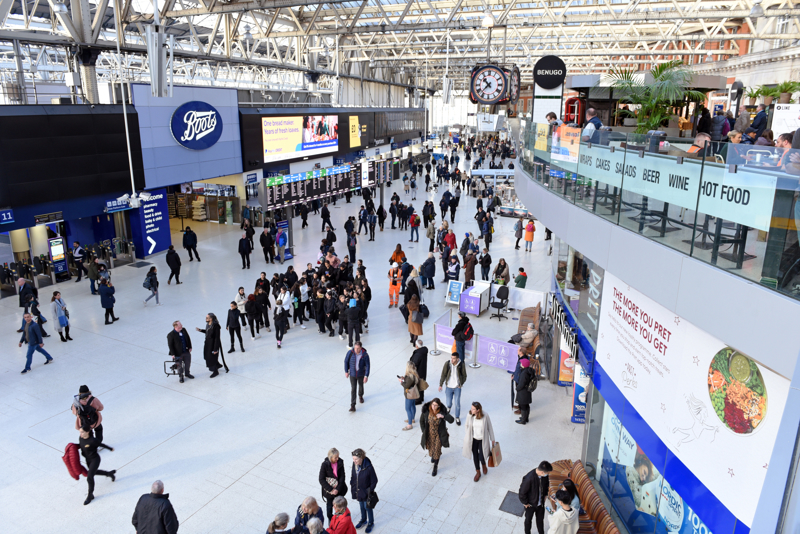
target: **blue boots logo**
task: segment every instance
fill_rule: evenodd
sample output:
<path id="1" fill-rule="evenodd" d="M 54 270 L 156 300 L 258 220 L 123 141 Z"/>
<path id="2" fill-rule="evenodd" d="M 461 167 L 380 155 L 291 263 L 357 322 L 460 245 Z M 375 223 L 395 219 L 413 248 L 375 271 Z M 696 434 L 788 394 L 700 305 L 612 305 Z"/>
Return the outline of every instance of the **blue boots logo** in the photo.
<path id="1" fill-rule="evenodd" d="M 170 129 L 173 137 L 179 144 L 188 149 L 195 150 L 203 150 L 211 147 L 218 142 L 222 133 L 223 123 L 219 113 L 214 107 L 204 102 L 196 101 L 190 101 L 176 108 L 171 119 Z"/>

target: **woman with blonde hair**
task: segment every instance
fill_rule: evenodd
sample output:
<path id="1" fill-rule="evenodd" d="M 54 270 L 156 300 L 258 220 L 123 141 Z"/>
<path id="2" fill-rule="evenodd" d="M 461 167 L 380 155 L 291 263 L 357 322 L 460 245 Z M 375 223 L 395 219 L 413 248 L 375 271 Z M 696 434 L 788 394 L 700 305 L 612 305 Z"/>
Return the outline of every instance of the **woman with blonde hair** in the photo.
<path id="1" fill-rule="evenodd" d="M 309 534 L 308 523 L 311 519 L 315 517 L 321 521 L 324 521 L 323 513 L 314 498 L 309 496 L 304 499 L 302 503 L 298 508 L 293 531 L 294 534 Z"/>
<path id="2" fill-rule="evenodd" d="M 348 490 L 346 483 L 346 470 L 344 465 L 344 461 L 340 458 L 340 452 L 335 448 L 331 448 L 321 466 L 319 474 L 319 480 L 322 490 L 322 497 L 327 505 L 327 516 L 330 523 L 333 516 L 333 502 L 336 497 L 342 495 L 346 495 Z"/>
<path id="3" fill-rule="evenodd" d="M 415 366 L 411 361 L 407 361 L 404 377 L 398 376 L 398 379 L 404 389 L 405 405 L 407 416 L 406 422 L 409 424 L 401 429 L 405 431 L 412 429 L 416 413 L 416 406 L 415 401 L 420 397 L 419 386 L 420 379 Z"/>
<path id="4" fill-rule="evenodd" d="M 55 291 L 51 299 L 51 310 L 52 314 L 56 319 L 56 327 L 60 337 L 61 341 L 66 342 L 69 340 L 73 340 L 70 336 L 70 329 L 68 313 L 66 306 L 66 302 L 63 299 L 60 292 Z"/>
<path id="5" fill-rule="evenodd" d="M 465 430 L 464 441 L 462 449 L 462 455 L 466 458 L 472 457 L 476 472 L 474 479 L 476 483 L 481 477 L 481 467 L 485 476 L 488 472 L 487 465 L 487 460 L 495 443 L 495 438 L 491 421 L 488 415 L 482 411 L 482 405 L 478 402 L 473 402 L 468 416 L 465 422 Z"/>
<path id="6" fill-rule="evenodd" d="M 267 530 L 267 534 L 287 534 L 292 532 L 291 528 L 287 528 L 290 519 L 288 514 L 282 512 L 277 514 L 274 520 L 269 525 Z"/>

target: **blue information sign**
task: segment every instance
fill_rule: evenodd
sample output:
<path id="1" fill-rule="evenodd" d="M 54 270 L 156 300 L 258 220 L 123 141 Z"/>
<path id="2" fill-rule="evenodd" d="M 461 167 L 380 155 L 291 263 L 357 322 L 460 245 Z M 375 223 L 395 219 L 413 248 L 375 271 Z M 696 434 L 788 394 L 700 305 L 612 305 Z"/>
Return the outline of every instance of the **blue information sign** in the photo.
<path id="1" fill-rule="evenodd" d="M 165 250 L 171 245 L 171 237 L 166 189 L 150 190 L 151 196 L 148 200 L 142 200 L 140 208 L 131 211 L 131 230 L 138 257 L 143 258 Z"/>

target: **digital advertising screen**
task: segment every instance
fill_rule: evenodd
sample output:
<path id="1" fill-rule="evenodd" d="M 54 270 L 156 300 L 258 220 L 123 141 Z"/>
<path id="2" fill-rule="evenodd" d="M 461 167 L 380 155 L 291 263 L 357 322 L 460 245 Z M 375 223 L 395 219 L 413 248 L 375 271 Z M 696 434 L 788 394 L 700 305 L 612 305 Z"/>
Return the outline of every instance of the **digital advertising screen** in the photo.
<path id="1" fill-rule="evenodd" d="M 291 117 L 262 117 L 262 134 L 264 163 L 288 159 L 323 154 L 338 151 L 338 144 L 339 128 L 337 115 L 311 115 Z"/>

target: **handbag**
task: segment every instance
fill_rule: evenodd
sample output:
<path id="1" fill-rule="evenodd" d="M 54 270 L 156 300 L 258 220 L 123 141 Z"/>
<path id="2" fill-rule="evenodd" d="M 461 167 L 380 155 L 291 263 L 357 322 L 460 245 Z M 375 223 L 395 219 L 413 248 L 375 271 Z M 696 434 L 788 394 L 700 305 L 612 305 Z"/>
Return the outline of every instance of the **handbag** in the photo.
<path id="1" fill-rule="evenodd" d="M 411 400 L 415 400 L 420 398 L 420 394 L 419 389 L 417 384 L 406 390 L 407 392 L 407 399 Z"/>
<path id="2" fill-rule="evenodd" d="M 419 310 L 416 310 L 412 311 L 412 321 L 419 324 L 423 323 L 424 318 L 422 314 Z"/>
<path id="3" fill-rule="evenodd" d="M 366 503 L 366 506 L 371 509 L 374 509 L 377 504 L 378 504 L 379 500 L 377 493 L 373 491 L 368 495 Z"/>
<path id="4" fill-rule="evenodd" d="M 336 478 L 332 477 L 326 477 L 326 482 L 333 488 L 331 489 L 336 489 L 337 485 L 338 485 L 338 481 Z"/>
<path id="5" fill-rule="evenodd" d="M 418 384 L 417 384 L 419 391 L 423 392 L 429 388 L 429 385 L 424 378 L 420 378 Z"/>
<path id="6" fill-rule="evenodd" d="M 487 463 L 489 467 L 495 467 L 499 466 L 502 461 L 502 453 L 500 447 L 499 442 L 495 442 L 491 449 L 489 459 Z"/>
<path id="7" fill-rule="evenodd" d="M 60 316 L 58 316 L 59 324 L 61 328 L 68 326 L 68 320 L 66 316 L 64 315 Z"/>

